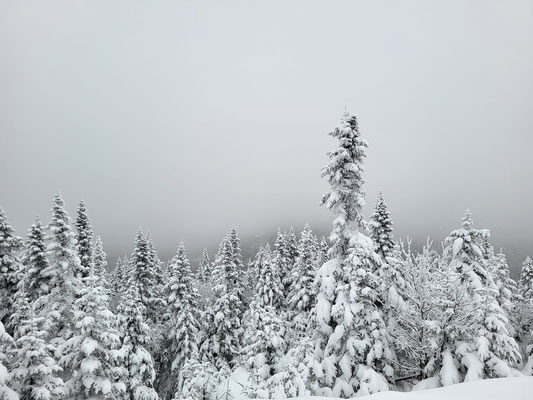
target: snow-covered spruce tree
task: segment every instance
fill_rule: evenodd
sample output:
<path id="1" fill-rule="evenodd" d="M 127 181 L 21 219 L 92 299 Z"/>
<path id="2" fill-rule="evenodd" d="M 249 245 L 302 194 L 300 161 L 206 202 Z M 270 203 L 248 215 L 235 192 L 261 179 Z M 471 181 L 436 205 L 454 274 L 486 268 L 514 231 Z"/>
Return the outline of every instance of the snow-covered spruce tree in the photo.
<path id="1" fill-rule="evenodd" d="M 129 400 L 158 400 L 159 398 L 153 387 L 155 377 L 154 364 L 152 357 L 147 349 L 150 345 L 152 333 L 150 327 L 145 321 L 145 317 L 146 309 L 140 297 L 136 280 L 130 280 L 123 296 L 117 310 L 119 331 L 122 345 L 119 354 L 124 371 L 122 376 L 122 380 L 125 384 Z"/>
<path id="2" fill-rule="evenodd" d="M 83 278 L 89 277 L 93 261 L 93 232 L 87 213 L 85 202 L 82 199 L 79 203 L 77 211 L 77 217 L 75 222 L 76 232 L 77 249 L 80 260 L 80 264 L 78 268 L 74 273 L 75 276 L 83 282 Z"/>
<path id="3" fill-rule="evenodd" d="M 181 242 L 176 255 L 172 259 L 169 264 L 169 296 L 167 302 L 167 311 L 170 315 L 168 324 L 166 341 L 163 358 L 164 365 L 159 375 L 158 380 L 159 393 L 161 397 L 170 399 L 177 391 L 181 390 L 183 382 L 182 369 L 186 362 L 198 353 L 199 335 L 201 328 L 201 317 L 198 302 L 199 296 L 193 285 L 193 278 L 183 242 Z"/>
<path id="4" fill-rule="evenodd" d="M 198 355 L 195 355 L 185 363 L 182 370 L 183 382 L 183 387 L 175 393 L 174 400 L 218 400 L 222 398 L 219 394 L 222 388 L 227 388 L 227 380 L 231 372 L 227 367 L 222 368 L 218 368 L 209 361 L 200 361 Z"/>
<path id="5" fill-rule="evenodd" d="M 533 262 L 531 258 L 527 257 L 523 263 L 519 281 L 519 287 L 520 293 L 526 302 L 527 301 L 533 303 Z"/>
<path id="6" fill-rule="evenodd" d="M 234 261 L 234 250 L 228 235 L 221 243 L 215 259 L 213 274 L 214 279 L 213 296 L 205 314 L 206 325 L 205 338 L 201 346 L 201 352 L 202 359 L 211 361 L 221 368 L 227 366 L 233 367 L 240 352 L 242 339 L 242 327 L 243 305 L 241 299 L 241 290 L 239 276 L 242 272 L 238 270 L 237 266 Z"/>
<path id="7" fill-rule="evenodd" d="M 55 194 L 52 212 L 52 219 L 49 225 L 49 234 L 46 255 L 49 261 L 49 267 L 42 273 L 49 278 L 49 293 L 37 299 L 38 316 L 45 318 L 43 328 L 48 334 L 47 338 L 56 346 L 69 337 L 72 326 L 72 305 L 82 287 L 82 283 L 75 277 L 74 272 L 80 270 L 80 260 L 77 254 L 75 235 L 70 226 L 70 219 L 65 209 L 63 200 L 59 192 Z"/>
<path id="8" fill-rule="evenodd" d="M 233 225 L 228 234 L 228 240 L 230 245 L 232 256 L 232 260 L 237 272 L 236 276 L 234 279 L 233 289 L 234 293 L 238 298 L 242 314 L 246 311 L 248 304 L 248 300 L 245 294 L 246 292 L 246 270 L 243 262 L 242 253 L 240 246 L 240 241 L 235 226 Z"/>
<path id="9" fill-rule="evenodd" d="M 84 279 L 85 286 L 80 293 L 81 297 L 74 302 L 73 336 L 58 347 L 58 351 L 61 355 L 60 364 L 66 371 L 71 371 L 71 377 L 66 383 L 69 397 L 75 399 L 117 399 L 125 392 L 125 385 L 120 380 L 120 373 L 118 349 L 120 345 L 119 337 L 115 328 L 116 324 L 115 315 L 109 310 L 107 297 L 105 289 L 98 282 L 98 278 L 94 273 L 94 266 L 91 266 L 90 276 Z"/>
<path id="10" fill-rule="evenodd" d="M 211 280 L 212 270 L 212 266 L 210 261 L 208 252 L 206 248 L 204 248 L 196 275 L 196 279 L 201 283 L 205 284 Z"/>
<path id="11" fill-rule="evenodd" d="M 330 247 L 327 240 L 323 235 L 322 238 L 320 242 L 320 263 L 318 264 L 322 265 L 329 260 L 328 255 L 329 249 Z"/>
<path id="12" fill-rule="evenodd" d="M 18 337 L 16 341 L 16 347 L 11 350 L 12 365 L 13 387 L 20 395 L 21 400 L 48 400 L 63 399 L 65 394 L 65 384 L 58 374 L 63 370 L 57 364 L 53 356 L 56 349 L 45 341 L 46 332 L 40 329 L 43 319 L 34 316 L 32 311 L 27 320 L 22 321 L 18 328 Z"/>
<path id="13" fill-rule="evenodd" d="M 28 295 L 25 289 L 24 279 L 19 284 L 17 294 L 16 292 L 13 307 L 14 312 L 11 315 L 8 322 L 8 331 L 13 332 L 13 337 L 16 341 L 20 336 L 27 334 L 26 333 L 23 328 L 29 326 L 24 324 L 24 321 L 28 321 L 30 317 L 31 311 L 31 307 L 28 299 Z"/>
<path id="14" fill-rule="evenodd" d="M 393 370 L 389 363 L 390 355 L 383 318 L 377 304 L 377 289 L 380 285 L 376 273 L 381 258 L 373 250 L 373 242 L 357 230 L 364 224 L 362 209 L 365 203 L 364 197 L 363 164 L 367 143 L 361 138 L 356 117 L 346 113 L 330 135 L 339 140 L 339 146 L 335 151 L 328 153 L 330 161 L 322 170 L 322 176 L 327 178 L 331 188 L 323 197 L 322 202 L 334 215 L 333 230 L 330 236 L 332 246 L 329 252 L 330 260 L 321 267 L 317 274 L 316 282 L 318 294 L 317 303 L 313 311 L 315 321 L 316 359 L 321 363 L 323 372 L 313 385 L 315 394 L 349 398 L 357 393 L 361 395 L 389 389 L 387 381 L 392 380 Z"/>
<path id="15" fill-rule="evenodd" d="M 269 391 L 269 381 L 275 371 L 275 367 L 279 360 L 285 353 L 287 349 L 286 334 L 286 330 L 283 322 L 278 316 L 275 309 L 268 305 L 263 306 L 254 299 L 250 304 L 250 309 L 247 314 L 248 320 L 244 337 L 245 339 L 245 344 L 243 349 L 244 357 L 249 374 L 248 382 L 244 392 L 248 398 L 271 398 Z"/>
<path id="16" fill-rule="evenodd" d="M 516 311 L 515 316 L 517 327 L 517 337 L 521 346 L 525 359 L 530 358 L 526 365 L 531 368 L 531 375 L 533 372 L 533 262 L 529 256 L 523 263 L 519 283 L 519 293 L 518 300 L 516 304 Z"/>
<path id="17" fill-rule="evenodd" d="M 7 354 L 15 348 L 14 340 L 5 330 L 3 323 L 0 320 L 0 395 L 2 400 L 19 400 L 19 396 L 12 388 L 11 376 L 8 371 Z"/>
<path id="18" fill-rule="evenodd" d="M 298 243 L 293 227 L 291 226 L 288 232 L 284 233 L 285 240 L 286 262 L 288 269 L 284 271 L 280 271 L 281 281 L 282 279 L 283 288 L 285 299 L 289 298 L 290 294 L 293 290 L 294 283 L 293 278 L 294 267 L 298 256 Z"/>
<path id="19" fill-rule="evenodd" d="M 448 262 L 449 270 L 457 275 L 468 287 L 471 300 L 477 307 L 474 340 L 460 348 L 457 354 L 449 354 L 465 367 L 465 380 L 512 376 L 511 370 L 520 360 L 519 348 L 515 340 L 509 333 L 508 328 L 510 324 L 507 316 L 497 300 L 498 289 L 487 266 L 486 249 L 487 238 L 491 236 L 488 230 L 474 230 L 471 213 L 467 211 L 463 221 L 462 228 L 452 232 L 445 241 L 444 258 Z"/>
<path id="20" fill-rule="evenodd" d="M 155 248 L 152 237 L 150 231 L 146 238 L 148 246 L 149 256 L 149 261 L 151 268 L 154 272 L 155 280 L 155 285 L 156 291 L 159 295 L 159 299 L 158 303 L 160 309 L 164 308 L 164 302 L 161 296 L 165 285 L 164 275 L 163 268 L 163 263 L 160 259 Z"/>
<path id="21" fill-rule="evenodd" d="M 392 225 L 393 225 L 388 208 L 384 200 L 382 193 L 380 192 L 377 198 L 374 212 L 370 217 L 369 229 L 371 238 L 372 238 L 376 252 L 382 257 L 382 261 L 387 259 L 385 258 L 391 256 L 394 248 L 393 231 Z"/>
<path id="22" fill-rule="evenodd" d="M 103 243 L 99 235 L 94 242 L 93 260 L 94 266 L 94 276 L 96 280 L 96 284 L 100 286 L 107 291 L 109 290 L 109 284 L 107 276 L 107 255 L 103 248 Z"/>
<path id="23" fill-rule="evenodd" d="M 51 278 L 44 273 L 50 265 L 46 256 L 46 252 L 45 235 L 39 217 L 37 216 L 34 223 L 29 228 L 24 246 L 22 258 L 22 262 L 24 266 L 24 274 L 23 279 L 28 298 L 31 303 L 40 297 L 48 294 L 50 289 L 49 282 Z"/>
<path id="24" fill-rule="evenodd" d="M 520 300 L 520 295 L 518 291 L 517 283 L 510 277 L 510 271 L 505 254 L 501 251 L 489 260 L 489 271 L 492 277 L 497 290 L 496 299 L 501 308 L 503 309 L 507 317 L 511 323 L 508 329 L 511 336 L 515 337 L 516 321 L 515 317 L 516 312 L 515 307 Z"/>
<path id="25" fill-rule="evenodd" d="M 144 235 L 140 227 L 135 242 L 134 251 L 130 258 L 131 278 L 137 285 L 140 299 L 146 310 L 147 321 L 146 322 L 150 324 L 152 329 L 159 321 L 161 314 L 162 303 L 161 294 L 160 279 L 158 276 L 158 272 L 155 267 L 155 259 L 153 247 Z"/>
<path id="26" fill-rule="evenodd" d="M 313 285 L 320 262 L 318 244 L 309 225 L 305 224 L 298 246 L 298 256 L 295 263 L 292 275 L 293 286 L 289 295 L 289 309 L 293 314 L 293 327 L 296 332 L 300 333 L 305 332 L 309 318 L 309 314 L 316 302 L 316 294 Z"/>
<path id="27" fill-rule="evenodd" d="M 126 277 L 128 262 L 127 257 L 122 258 L 118 257 L 116 265 L 114 270 L 111 274 L 110 281 L 110 290 L 111 294 L 110 299 L 110 303 L 114 311 L 119 302 L 126 287 L 127 275 Z"/>
<path id="28" fill-rule="evenodd" d="M 268 242 L 266 245 L 260 248 L 255 258 L 253 267 L 257 272 L 257 281 L 255 286 L 254 297 L 255 301 L 259 306 L 264 307 L 270 306 L 281 311 L 284 300 L 283 286 L 281 281 L 279 272 L 277 269 L 277 264 L 274 263 L 272 253 Z"/>
<path id="29" fill-rule="evenodd" d="M 21 238 L 15 235 L 15 232 L 7 220 L 4 210 L 0 207 L 0 321 L 5 323 L 9 318 L 13 311 L 12 307 L 15 295 L 17 291 L 17 286 L 21 278 L 22 272 L 22 264 L 18 256 L 18 254 L 22 247 L 23 242 Z"/>

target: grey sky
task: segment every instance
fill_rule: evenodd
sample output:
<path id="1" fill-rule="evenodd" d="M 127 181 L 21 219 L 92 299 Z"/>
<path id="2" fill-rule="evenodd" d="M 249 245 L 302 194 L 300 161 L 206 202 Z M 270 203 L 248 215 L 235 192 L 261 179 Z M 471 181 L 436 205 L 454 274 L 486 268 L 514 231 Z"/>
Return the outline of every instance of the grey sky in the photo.
<path id="1" fill-rule="evenodd" d="M 61 190 L 73 217 L 78 199 L 85 199 L 95 231 L 101 234 L 109 254 L 129 252 L 138 224 L 151 231 L 163 255 L 173 253 L 180 238 L 184 239 L 194 258 L 205 244 L 212 249 L 234 222 L 243 237 L 274 231 L 278 225 L 301 227 L 306 220 L 315 226 L 328 226 L 330 218 L 317 204 L 326 187 L 319 172 L 335 142 L 325 134 L 336 125 L 345 107 L 358 115 L 362 133 L 369 143 L 366 179 L 369 205 L 373 205 L 377 191 L 382 190 L 395 220 L 396 236 L 432 234 L 438 242 L 457 226 L 466 208 L 471 207 L 477 226 L 491 229 L 495 244 L 514 248 L 521 256 L 533 252 L 532 154 L 533 112 L 533 1 L 429 1 L 269 2 L 12 1 L 0 0 L 0 202 L 18 232 L 23 235 L 37 212 L 47 221 L 54 191 Z"/>

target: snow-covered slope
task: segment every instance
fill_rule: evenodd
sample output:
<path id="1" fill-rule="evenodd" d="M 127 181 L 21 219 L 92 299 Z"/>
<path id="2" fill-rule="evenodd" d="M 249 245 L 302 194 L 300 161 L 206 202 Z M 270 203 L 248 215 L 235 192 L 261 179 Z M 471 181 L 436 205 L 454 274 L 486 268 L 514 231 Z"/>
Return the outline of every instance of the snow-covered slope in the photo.
<path id="1" fill-rule="evenodd" d="M 503 399 L 508 400 L 533 400 L 533 377 L 517 377 L 515 378 L 507 378 L 483 380 L 452 385 L 440 388 L 405 393 L 397 392 L 383 392 L 363 397 L 364 399 L 373 400 L 499 400 Z M 331 398 L 321 397 L 310 397 L 305 400 L 331 400 Z"/>
<path id="2" fill-rule="evenodd" d="M 533 377 L 525 377 L 520 377 L 493 379 L 489 379 L 464 383 L 433 389 L 414 391 L 405 393 L 391 391 L 378 393 L 362 398 L 369 400 L 503 400 L 533 400 Z M 241 393 L 242 387 L 246 381 L 246 373 L 241 367 L 232 376 L 230 380 L 229 389 L 233 399 L 246 399 Z M 299 400 L 333 400 L 332 398 L 326 397 L 306 397 Z M 224 393 L 227 388 L 222 388 L 220 395 Z"/>

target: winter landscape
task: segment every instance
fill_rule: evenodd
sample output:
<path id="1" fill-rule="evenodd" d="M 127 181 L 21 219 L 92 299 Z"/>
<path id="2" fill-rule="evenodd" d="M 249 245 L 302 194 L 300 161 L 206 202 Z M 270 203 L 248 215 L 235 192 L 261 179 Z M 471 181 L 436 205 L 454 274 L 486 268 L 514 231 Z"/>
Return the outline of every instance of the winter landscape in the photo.
<path id="1" fill-rule="evenodd" d="M 30 3 L 0 2 L 0 51 L 8 56 L 0 64 L 0 151 L 0 400 L 150 400 L 341 399 L 361 397 L 371 400 L 533 399 L 533 243 L 531 237 L 531 140 L 533 5 L 530 1 L 419 2 L 296 2 L 292 4 L 155 2 L 149 5 L 72 2 Z"/>

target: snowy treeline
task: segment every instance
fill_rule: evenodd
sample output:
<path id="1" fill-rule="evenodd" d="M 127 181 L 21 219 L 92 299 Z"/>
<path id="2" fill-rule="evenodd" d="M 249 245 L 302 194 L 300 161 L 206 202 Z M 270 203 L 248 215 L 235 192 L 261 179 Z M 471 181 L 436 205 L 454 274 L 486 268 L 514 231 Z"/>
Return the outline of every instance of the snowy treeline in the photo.
<path id="1" fill-rule="evenodd" d="M 131 257 L 119 259 L 113 270 L 108 268 L 102 240 L 93 234 L 85 203 L 80 202 L 75 222 L 71 222 L 59 192 L 54 199 L 51 221 L 45 228 L 37 217 L 24 240 L 16 235 L 0 208 L 0 399 L 127 399 L 131 400 L 216 399 L 233 370 L 245 368 L 248 378 L 242 394 L 250 398 L 279 398 L 314 395 L 347 397 L 403 388 L 422 380 L 433 386 L 490 378 L 533 373 L 533 260 L 526 258 L 518 284 L 511 279 L 505 255 L 491 247 L 489 230 L 475 229 L 471 213 L 467 211 L 460 226 L 445 239 L 440 250 L 429 244 L 419 253 L 412 253 L 409 244 L 394 241 L 393 223 L 383 196 L 379 194 L 373 214 L 367 220 L 362 211 L 365 204 L 363 165 L 367 144 L 361 137 L 356 117 L 346 113 L 337 127 L 329 134 L 339 142 L 321 173 L 331 186 L 321 202 L 333 215 L 333 229 L 329 238 L 318 239 L 307 224 L 298 237 L 292 228 L 287 232 L 278 231 L 275 243 L 264 243 L 248 266 L 243 262 L 237 230 L 233 227 L 223 239 L 213 260 L 205 250 L 194 274 L 183 243 L 178 244 L 176 255 L 165 265 L 158 256 L 151 237 L 138 230 Z"/>

